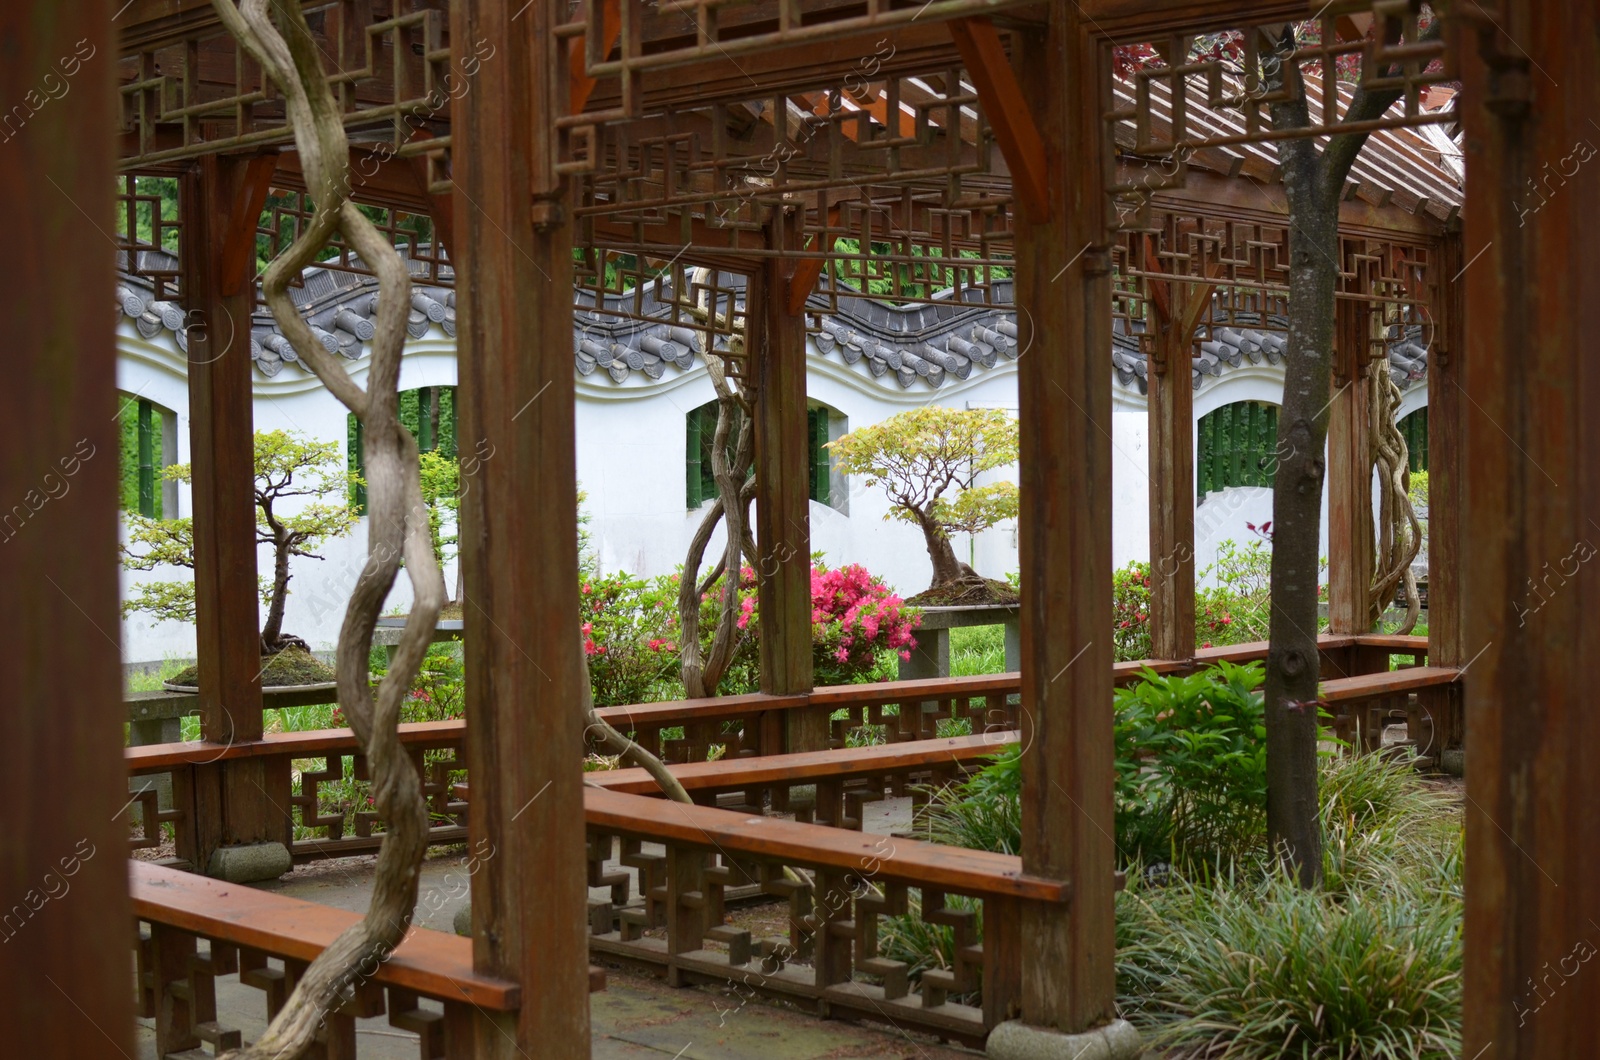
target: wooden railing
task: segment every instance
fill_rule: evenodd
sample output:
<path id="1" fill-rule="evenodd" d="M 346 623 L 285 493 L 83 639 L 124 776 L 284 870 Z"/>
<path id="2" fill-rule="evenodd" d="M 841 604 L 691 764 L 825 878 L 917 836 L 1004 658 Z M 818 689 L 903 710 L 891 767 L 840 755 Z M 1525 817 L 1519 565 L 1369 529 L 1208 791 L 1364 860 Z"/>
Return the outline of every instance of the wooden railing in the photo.
<path id="1" fill-rule="evenodd" d="M 1019 858 L 699 806 L 673 805 L 664 813 L 662 800 L 593 787 L 584 792 L 589 823 L 589 885 L 610 892 L 590 901 L 591 953 L 664 970 L 673 984 L 703 981 L 787 999 L 828 1015 L 884 1021 L 980 1046 L 989 1028 L 1015 1014 L 1023 973 L 1019 933 L 1024 902 L 1065 903 L 1068 884 L 1024 876 Z M 915 974 L 887 943 L 895 929 L 950 930 L 952 965 Z M 735 893 L 784 904 L 783 927 L 773 931 L 770 909 L 750 917 L 733 900 Z"/>
<path id="2" fill-rule="evenodd" d="M 263 990 L 268 1021 L 280 1010 L 310 962 L 361 914 L 254 889 L 240 887 L 134 860 L 128 867 L 136 930 L 138 1012 L 155 1023 L 156 1056 L 163 1057 L 209 1044 L 217 1053 L 241 1046 L 242 1032 L 218 1019 L 216 977 L 237 974 L 241 983 Z M 479 1013 L 515 1011 L 521 1004 L 522 985 L 475 973 L 469 940 L 435 931 L 414 928 L 388 958 L 361 964 L 346 1000 L 329 1012 L 318 1033 L 319 1056 L 357 1057 L 356 1019 L 387 1015 L 390 1025 L 418 1035 L 422 1060 L 461 1060 L 474 1055 L 472 1022 Z M 590 967 L 590 990 L 604 989 L 603 971 Z M 420 1004 L 424 997 L 442 1006 L 442 1011 Z"/>
<path id="3" fill-rule="evenodd" d="M 135 798 L 141 833 L 131 841 L 134 849 L 159 847 L 164 841 L 160 825 L 170 824 L 177 859 L 198 867 L 209 852 L 198 850 L 196 823 L 205 803 L 195 796 L 207 773 L 223 761 L 244 758 L 266 758 L 261 791 L 281 825 L 281 840 L 297 862 L 375 852 L 381 842 L 377 816 L 358 801 L 333 813 L 321 797 L 325 787 L 367 780 L 366 762 L 350 729 L 271 734 L 258 741 L 237 744 L 179 743 L 126 748 L 125 757 L 132 778 L 169 773 L 172 779 L 172 807 L 160 810 L 157 790 L 147 786 Z M 452 775 L 464 770 L 464 721 L 402 724 L 401 739 L 419 770 L 432 819 L 429 843 L 458 843 L 466 841 L 465 808 L 451 793 Z M 295 837 L 296 819 L 303 834 Z"/>
<path id="4" fill-rule="evenodd" d="M 748 697 L 606 709 L 612 721 L 675 752 L 675 773 L 698 805 L 664 804 L 652 781 L 637 769 L 591 772 L 586 795 L 591 952 L 664 970 L 673 982 L 706 980 L 788 999 L 823 1012 L 885 1020 L 975 1044 L 1012 1011 L 1023 972 L 1016 934 L 1023 902 L 1065 900 L 1064 884 L 1024 878 L 1019 859 L 861 831 L 864 805 L 890 797 L 925 798 L 929 789 L 961 778 L 1017 737 L 1016 674 L 822 689 L 808 696 Z M 286 844 L 297 861 L 374 850 L 381 841 L 381 821 L 361 807 L 328 807 L 319 800 L 325 785 L 365 774 L 350 730 L 276 734 L 241 745 L 183 744 L 128 748 L 130 773 L 173 772 L 175 806 L 157 813 L 154 791 L 137 800 L 146 828 L 133 847 L 156 845 L 158 821 L 173 825 L 179 857 L 194 865 L 193 820 L 205 771 L 228 759 L 264 758 L 265 791 L 281 813 Z M 431 842 L 462 842 L 469 802 L 462 772 L 463 721 L 402 725 L 402 740 L 423 768 L 435 822 Z M 1441 688 L 1459 679 L 1456 670 L 1419 666 L 1324 679 L 1323 701 L 1361 737 L 1413 692 Z M 146 961 L 165 962 L 157 921 L 179 931 L 178 957 L 163 973 L 187 997 L 208 997 L 195 979 L 231 970 L 236 938 L 198 930 L 170 914 L 152 919 Z M 837 711 L 832 750 L 785 755 L 754 754 L 782 711 L 803 708 Z M 903 931 L 949 930 L 951 965 L 917 974 L 886 942 Z M 1425 641 L 1327 638 L 1326 652 L 1365 650 L 1371 657 L 1344 664 L 1375 666 L 1397 653 L 1423 662 Z M 283 958 L 286 976 L 308 960 L 284 938 L 242 943 Z M 977 730 L 965 736 L 918 739 L 946 721 L 963 719 Z M 1243 645 L 1209 652 L 1200 662 L 1252 658 L 1263 646 Z M 183 1034 L 220 1036 L 201 1003 Z M 726 748 L 721 759 L 682 761 L 713 741 Z M 192 950 L 195 935 L 219 940 L 206 957 Z M 389 1009 L 412 1014 L 417 1006 L 402 992 Z M 771 930 L 773 904 L 783 907 L 783 928 Z M 1340 659 L 1325 655 L 1324 666 L 1340 673 Z M 258 957 L 246 970 L 264 983 Z"/>

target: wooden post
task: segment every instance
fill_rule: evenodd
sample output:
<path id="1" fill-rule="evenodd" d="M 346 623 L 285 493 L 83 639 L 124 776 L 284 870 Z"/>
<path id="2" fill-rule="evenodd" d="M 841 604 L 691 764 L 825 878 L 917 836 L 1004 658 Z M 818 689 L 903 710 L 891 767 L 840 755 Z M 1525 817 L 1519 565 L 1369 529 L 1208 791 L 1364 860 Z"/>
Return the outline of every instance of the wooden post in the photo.
<path id="1" fill-rule="evenodd" d="M 1340 300 L 1336 307 L 1336 363 L 1327 442 L 1329 633 L 1354 634 L 1370 632 L 1367 600 L 1373 576 L 1374 528 L 1369 427 L 1369 388 L 1365 373 L 1369 350 L 1369 309 L 1363 304 Z"/>
<path id="2" fill-rule="evenodd" d="M 1071 906 L 1027 903 L 1022 913 L 1022 1020 L 1067 1032 L 1079 1032 L 1113 1017 L 1114 1002 L 1112 652 L 1107 622 L 1111 583 L 1111 387 L 1110 266 L 1100 163 L 1095 51 L 1072 4 L 1050 5 L 1048 33 L 1013 35 L 1023 93 L 1038 117 L 1045 148 L 1049 216 L 1021 215 L 1017 227 L 1017 301 L 1021 326 L 1019 366 L 1021 513 L 1019 519 L 1022 613 L 1023 796 L 1022 861 L 1026 873 L 1071 882 Z"/>
<path id="3" fill-rule="evenodd" d="M 746 320 L 749 357 L 756 384 L 755 410 L 756 532 L 761 620 L 761 691 L 774 694 L 810 692 L 812 679 L 809 510 L 806 397 L 806 342 L 804 314 L 789 311 L 789 284 L 795 268 L 792 259 L 766 258 L 752 271 L 747 289 Z M 788 710 L 786 746 L 790 752 L 826 749 L 828 745 L 828 713 L 824 710 Z M 798 218 L 773 221 L 772 245 L 798 247 Z"/>
<path id="4" fill-rule="evenodd" d="M 1600 949 L 1600 769 L 1594 768 L 1600 718 L 1593 701 L 1600 674 L 1600 366 L 1594 352 L 1600 328 L 1600 270 L 1592 252 L 1600 237 L 1600 171 L 1592 102 L 1600 96 L 1600 29 L 1587 6 L 1504 0 L 1490 17 L 1461 12 L 1463 94 L 1459 97 L 1469 184 L 1459 278 L 1467 314 L 1459 370 L 1466 411 L 1460 464 L 1462 599 L 1467 717 L 1464 1056 L 1510 1060 L 1591 1055 L 1600 1032 L 1600 978 L 1591 959 Z"/>
<path id="5" fill-rule="evenodd" d="M 1193 331 L 1186 326 L 1188 312 L 1166 313 L 1157 340 L 1162 345 L 1148 375 L 1149 473 L 1152 655 L 1158 659 L 1191 660 L 1195 655 L 1195 586 L 1194 523 L 1195 501 L 1193 392 L 1191 358 Z"/>
<path id="6" fill-rule="evenodd" d="M 236 252 L 246 230 L 253 249 L 255 228 L 272 170 L 270 162 L 211 155 L 193 162 L 180 181 L 181 295 L 187 314 L 197 639 L 202 739 L 224 745 L 258 740 L 263 735 L 258 591 L 250 330 L 253 305 L 253 254 L 246 262 Z M 196 770 L 196 871 L 205 871 L 217 846 L 289 840 L 288 805 L 281 790 L 274 794 L 264 759 L 243 758 Z"/>
<path id="7" fill-rule="evenodd" d="M 28 118 L 8 129 L 0 171 L 0 192 L 8 205 L 10 234 L 30 255 L 0 289 L 8 329 L 5 359 L 10 397 L 0 429 L 0 582 L 6 594 L 0 629 L 14 661 L 7 714 L 7 768 L 0 772 L 0 803 L 10 809 L 0 859 L 0 1035 L 43 1057 L 134 1054 L 128 952 L 133 940 L 126 870 L 128 790 L 121 754 L 117 540 L 118 454 L 116 356 L 111 314 L 85 311 L 84 297 L 111 291 L 114 279 L 112 194 L 115 138 L 115 45 L 110 5 L 97 4 L 72 17 L 47 0 L 0 7 L 0 35 L 14 44 L 0 71 L 0 91 Z M 41 84 L 68 84 L 57 99 L 41 99 Z"/>
<path id="8" fill-rule="evenodd" d="M 1465 263 L 1460 233 L 1448 235 L 1441 248 L 1433 341 L 1428 363 L 1428 397 L 1429 511 L 1427 531 L 1428 567 L 1428 661 L 1431 665 L 1461 667 L 1468 664 L 1462 610 L 1461 569 L 1466 558 L 1461 548 L 1462 465 L 1463 431 L 1470 411 L 1463 398 L 1461 379 L 1464 348 L 1462 296 L 1465 284 L 1444 282 L 1460 273 Z M 1461 747 L 1464 723 L 1460 683 L 1419 692 L 1419 704 L 1426 719 L 1424 732 L 1427 743 L 1419 743 L 1418 750 L 1440 764 L 1443 751 Z"/>
<path id="9" fill-rule="evenodd" d="M 565 63 L 550 59 L 555 3 L 539 0 L 522 10 L 493 0 L 465 0 L 452 9 L 453 40 L 495 40 L 499 50 L 454 103 L 453 167 L 456 195 L 453 251 L 460 311 L 459 449 L 463 460 L 461 549 L 466 581 L 467 755 L 473 786 L 470 838 L 482 864 L 471 885 L 474 968 L 523 984 L 522 1007 L 514 1016 L 475 1014 L 473 1057 L 589 1057 L 586 849 L 581 769 L 582 691 L 587 678 L 577 628 L 578 579 L 570 205 L 560 185 L 543 186 L 550 173 L 554 123 L 564 104 Z"/>

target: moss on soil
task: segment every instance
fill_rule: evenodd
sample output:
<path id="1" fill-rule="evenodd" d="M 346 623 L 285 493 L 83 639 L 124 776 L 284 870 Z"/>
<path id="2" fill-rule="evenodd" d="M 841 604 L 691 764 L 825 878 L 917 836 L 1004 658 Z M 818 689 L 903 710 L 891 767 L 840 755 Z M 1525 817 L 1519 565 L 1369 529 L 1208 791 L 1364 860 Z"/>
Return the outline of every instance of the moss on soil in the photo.
<path id="1" fill-rule="evenodd" d="M 460 602 L 452 602 L 445 605 L 441 610 L 439 617 L 440 620 L 464 620 L 464 608 Z"/>
<path id="2" fill-rule="evenodd" d="M 271 656 L 263 657 L 261 679 L 264 687 L 276 687 L 295 686 L 331 682 L 336 679 L 333 669 L 312 655 L 297 648 L 292 648 Z M 194 687 L 198 681 L 198 666 L 189 666 L 167 680 L 170 684 Z"/>
<path id="3" fill-rule="evenodd" d="M 924 591 L 906 600 L 907 605 L 921 607 L 991 605 L 1013 605 L 1020 602 L 1019 592 L 1006 582 L 993 579 L 964 579 Z"/>

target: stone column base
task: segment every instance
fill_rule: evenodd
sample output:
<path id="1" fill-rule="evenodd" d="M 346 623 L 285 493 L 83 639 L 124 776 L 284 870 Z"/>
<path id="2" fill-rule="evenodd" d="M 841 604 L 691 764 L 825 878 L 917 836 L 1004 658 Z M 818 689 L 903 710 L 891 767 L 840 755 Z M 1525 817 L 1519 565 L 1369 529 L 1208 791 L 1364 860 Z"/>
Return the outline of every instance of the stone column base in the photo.
<path id="1" fill-rule="evenodd" d="M 216 848 L 205 871 L 207 876 L 241 884 L 276 879 L 293 868 L 292 856 L 284 844 L 273 842 Z"/>
<path id="2" fill-rule="evenodd" d="M 457 935 L 471 937 L 471 906 L 469 901 L 459 908 L 453 918 L 452 927 Z"/>
<path id="3" fill-rule="evenodd" d="M 1015 1020 L 999 1024 L 987 1037 L 986 1054 L 995 1060 L 1139 1060 L 1142 1053 L 1142 1043 L 1138 1031 L 1127 1021 L 1118 1019 L 1098 1028 L 1078 1034 L 1068 1034 L 1045 1028 L 1034 1027 Z"/>

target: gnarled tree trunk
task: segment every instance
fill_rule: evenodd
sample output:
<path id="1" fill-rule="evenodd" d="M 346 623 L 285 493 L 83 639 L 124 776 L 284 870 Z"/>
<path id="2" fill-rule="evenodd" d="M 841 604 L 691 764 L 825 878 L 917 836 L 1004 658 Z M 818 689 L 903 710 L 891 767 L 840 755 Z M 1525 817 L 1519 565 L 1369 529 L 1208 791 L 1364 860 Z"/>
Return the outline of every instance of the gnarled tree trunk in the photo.
<path id="1" fill-rule="evenodd" d="M 397 252 L 349 200 L 347 139 L 310 32 L 297 0 L 280 0 L 272 5 L 283 28 L 273 25 L 267 0 L 213 0 L 219 17 L 280 91 L 316 211 L 295 243 L 268 267 L 262 289 L 276 321 L 301 358 L 364 425 L 368 489 L 368 558 L 349 602 L 337 645 L 338 701 L 365 754 L 372 777 L 374 805 L 387 825 L 368 912 L 313 961 L 261 1039 L 238 1055 L 289 1060 L 305 1053 L 325 1015 L 361 977 L 386 958 L 407 932 L 417 896 L 419 864 L 427 846 L 428 819 L 420 780 L 397 734 L 400 707 L 422 663 L 446 591 L 431 548 L 427 508 L 422 499 L 416 441 L 398 420 L 398 384 L 410 289 L 410 274 Z M 341 233 L 378 277 L 380 293 L 367 390 L 362 390 L 317 339 L 288 294 L 288 288 L 336 232 Z M 390 669 L 374 694 L 368 683 L 368 654 L 377 617 L 404 559 L 415 600 Z"/>

